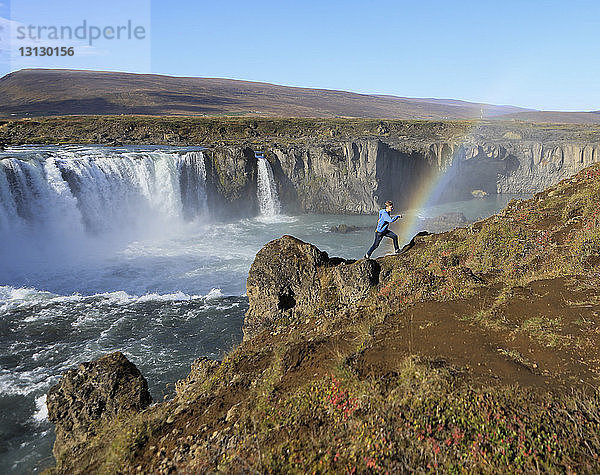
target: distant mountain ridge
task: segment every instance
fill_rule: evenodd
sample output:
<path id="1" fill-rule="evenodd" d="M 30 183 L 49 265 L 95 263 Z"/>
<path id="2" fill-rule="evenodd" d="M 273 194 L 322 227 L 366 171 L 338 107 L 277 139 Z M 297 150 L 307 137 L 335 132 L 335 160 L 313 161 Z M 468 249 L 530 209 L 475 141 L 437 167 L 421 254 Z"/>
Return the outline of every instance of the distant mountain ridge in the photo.
<path id="1" fill-rule="evenodd" d="M 544 112 L 511 106 L 484 104 L 451 99 L 411 98 L 386 95 L 364 94 L 333 90 L 304 88 L 230 79 L 183 77 L 116 72 L 56 69 L 23 69 L 0 78 L 0 116 L 4 118 L 29 116 L 119 114 L 150 115 L 224 115 L 276 117 L 342 117 L 433 120 L 460 119 L 497 118 L 505 117 L 518 119 L 522 113 L 527 120 L 539 121 Z M 600 122 L 600 113 L 570 113 L 574 122 Z"/>

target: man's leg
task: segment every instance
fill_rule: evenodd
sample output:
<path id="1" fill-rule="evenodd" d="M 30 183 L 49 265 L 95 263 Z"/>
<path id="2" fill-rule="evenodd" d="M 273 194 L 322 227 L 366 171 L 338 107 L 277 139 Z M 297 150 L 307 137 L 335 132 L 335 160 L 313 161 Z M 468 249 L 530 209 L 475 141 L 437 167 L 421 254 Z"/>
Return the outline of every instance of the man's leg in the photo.
<path id="1" fill-rule="evenodd" d="M 383 233 L 375 232 L 375 237 L 374 242 L 370 249 L 368 250 L 366 254 L 367 258 L 371 258 L 370 257 L 374 251 L 379 245 L 382 239 L 384 234 Z"/>
<path id="2" fill-rule="evenodd" d="M 388 230 L 386 234 L 386 237 L 388 237 L 392 239 L 394 244 L 395 252 L 398 252 L 399 250 L 398 236 L 392 231 L 390 230 Z"/>

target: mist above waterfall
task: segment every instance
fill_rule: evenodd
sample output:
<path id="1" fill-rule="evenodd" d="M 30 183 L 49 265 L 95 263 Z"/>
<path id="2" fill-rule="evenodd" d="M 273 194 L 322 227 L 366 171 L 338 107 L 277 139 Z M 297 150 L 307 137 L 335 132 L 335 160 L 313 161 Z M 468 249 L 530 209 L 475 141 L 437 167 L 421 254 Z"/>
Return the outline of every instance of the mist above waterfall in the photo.
<path id="1" fill-rule="evenodd" d="M 0 155 L 0 260 L 0 279 L 4 280 L 62 266 L 106 258 L 107 253 L 115 252 L 131 242 L 142 239 L 160 239 L 200 227 L 208 220 L 205 186 L 206 176 L 203 153 L 196 150 L 185 150 L 88 147 L 31 147 L 10 149 Z"/>

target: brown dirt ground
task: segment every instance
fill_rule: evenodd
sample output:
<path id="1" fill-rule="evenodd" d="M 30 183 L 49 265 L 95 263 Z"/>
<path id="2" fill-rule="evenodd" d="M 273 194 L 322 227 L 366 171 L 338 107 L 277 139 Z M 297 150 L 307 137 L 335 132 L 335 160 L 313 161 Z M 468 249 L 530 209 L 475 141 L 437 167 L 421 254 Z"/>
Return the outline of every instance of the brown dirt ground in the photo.
<path id="1" fill-rule="evenodd" d="M 382 376 L 397 369 L 407 355 L 416 354 L 428 360 L 466 369 L 474 380 L 482 384 L 514 384 L 554 390 L 566 390 L 573 385 L 587 384 L 597 386 L 600 381 L 600 347 L 596 336 L 600 330 L 600 296 L 593 282 L 588 279 L 558 278 L 535 281 L 524 287 L 513 288 L 511 297 L 494 311 L 493 324 L 488 327 L 473 323 L 467 318 L 490 306 L 494 299 L 494 289 L 486 289 L 475 298 L 448 302 L 420 302 L 388 318 L 375 329 L 372 346 L 363 351 L 354 361 L 354 367 L 361 376 Z M 540 322 L 541 329 L 531 329 L 523 322 Z M 544 326 L 545 322 L 551 322 L 551 329 Z M 538 330 L 540 337 L 531 336 Z"/>

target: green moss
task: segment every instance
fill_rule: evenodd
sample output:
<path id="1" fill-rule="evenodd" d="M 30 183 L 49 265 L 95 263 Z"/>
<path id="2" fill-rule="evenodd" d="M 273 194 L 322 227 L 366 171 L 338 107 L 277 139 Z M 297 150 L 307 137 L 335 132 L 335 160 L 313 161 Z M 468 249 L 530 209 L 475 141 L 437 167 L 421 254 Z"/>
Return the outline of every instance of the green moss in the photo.
<path id="1" fill-rule="evenodd" d="M 569 338 L 561 335 L 559 333 L 562 328 L 562 323 L 560 318 L 551 318 L 542 315 L 525 320 L 516 331 L 526 332 L 533 339 L 538 341 L 539 343 L 548 347 L 566 346 L 569 342 Z"/>
<path id="2" fill-rule="evenodd" d="M 396 376 L 381 384 L 375 381 L 358 381 L 349 371 L 320 379 L 247 415 L 238 430 L 252 432 L 252 438 L 246 438 L 219 461 L 219 471 L 234 472 L 243 468 L 239 461 L 244 460 L 247 467 L 262 473 L 331 472 L 399 472 L 410 470 L 457 472 L 469 471 L 495 473 L 508 470 L 520 472 L 543 470 L 552 473 L 574 470 L 593 471 L 599 468 L 598 457 L 600 446 L 596 433 L 600 429 L 599 396 L 578 394 L 567 398 L 542 397 L 523 389 L 477 390 L 459 384 L 447 369 L 435 369 L 425 362 L 408 357 Z"/>

